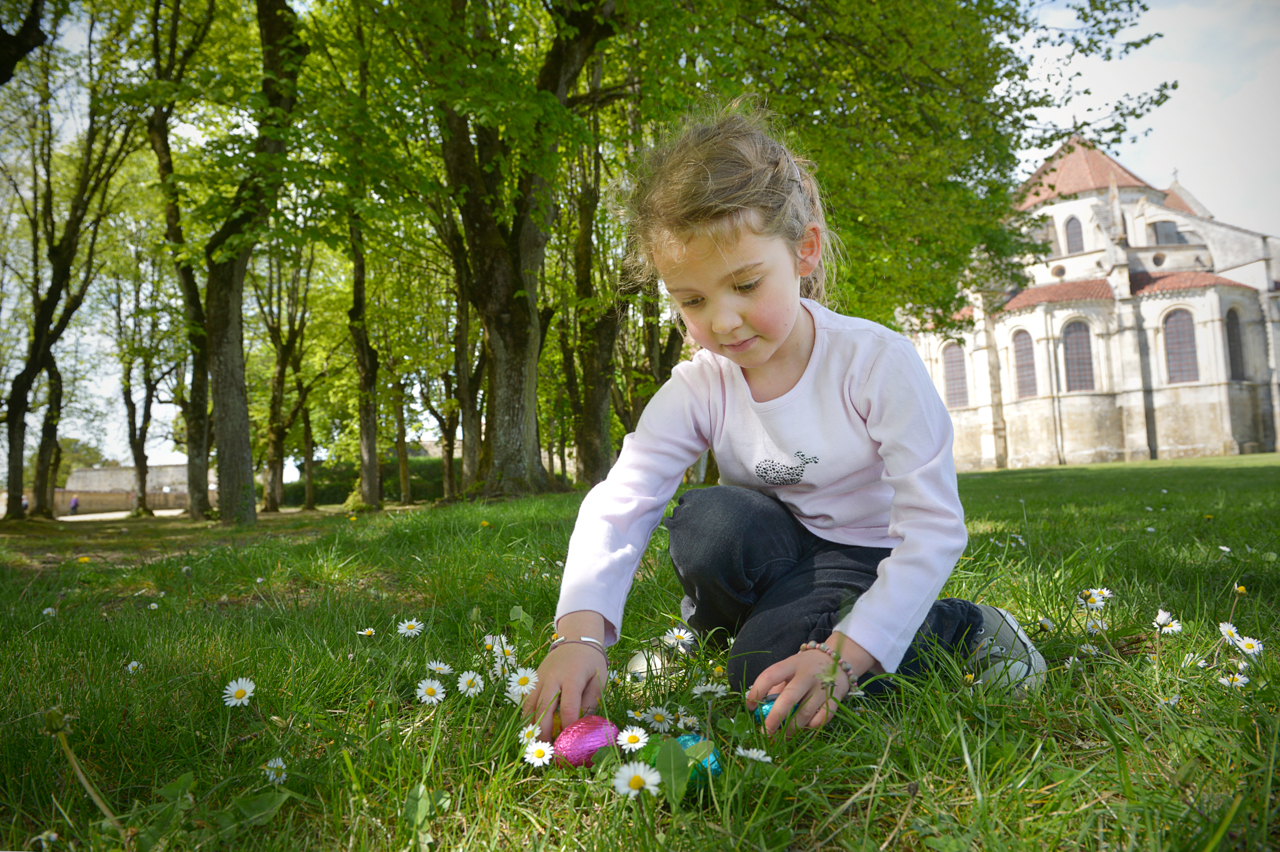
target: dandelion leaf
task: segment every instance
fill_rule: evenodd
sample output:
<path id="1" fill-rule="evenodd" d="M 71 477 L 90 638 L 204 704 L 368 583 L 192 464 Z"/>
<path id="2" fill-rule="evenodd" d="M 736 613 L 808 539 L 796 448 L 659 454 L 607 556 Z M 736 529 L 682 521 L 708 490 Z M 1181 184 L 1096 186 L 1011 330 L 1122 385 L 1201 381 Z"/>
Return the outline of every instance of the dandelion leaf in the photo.
<path id="1" fill-rule="evenodd" d="M 661 745 L 656 756 L 655 767 L 659 772 L 668 801 L 673 809 L 677 809 L 684 795 L 689 779 L 688 767 L 689 761 L 681 745 L 674 739 L 667 739 Z"/>
<path id="2" fill-rule="evenodd" d="M 238 798 L 234 803 L 234 807 L 241 817 L 240 821 L 241 825 L 250 826 L 263 825 L 270 821 L 289 796 L 286 792 L 271 792 L 253 796 Z"/>
<path id="3" fill-rule="evenodd" d="M 432 819 L 446 812 L 450 805 L 450 798 L 447 793 L 437 790 L 429 790 L 423 783 L 418 783 L 409 790 L 404 807 L 404 820 L 417 832 L 423 831 Z"/>
<path id="4" fill-rule="evenodd" d="M 712 754 L 714 747 L 712 743 L 708 740 L 701 740 L 687 747 L 684 751 L 689 760 L 694 763 L 700 763 L 705 760 Z"/>

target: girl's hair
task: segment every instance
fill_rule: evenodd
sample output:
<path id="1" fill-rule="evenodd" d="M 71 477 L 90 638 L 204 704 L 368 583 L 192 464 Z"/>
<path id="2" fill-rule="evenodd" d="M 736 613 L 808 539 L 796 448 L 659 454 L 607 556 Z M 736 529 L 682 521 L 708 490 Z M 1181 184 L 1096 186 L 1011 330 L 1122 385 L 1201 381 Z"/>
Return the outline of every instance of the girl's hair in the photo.
<path id="1" fill-rule="evenodd" d="M 709 116 L 688 116 L 667 141 L 644 153 L 622 201 L 622 214 L 628 227 L 628 277 L 634 281 L 653 282 L 658 278 L 653 258 L 655 251 L 673 242 L 683 244 L 703 236 L 722 246 L 737 241 L 744 227 L 761 236 L 782 238 L 798 257 L 808 224 L 817 223 L 821 233 L 821 258 L 813 272 L 801 279 L 800 295 L 822 301 L 825 295 L 824 280 L 834 252 L 811 162 L 793 155 L 778 139 L 765 114 L 740 99 Z"/>

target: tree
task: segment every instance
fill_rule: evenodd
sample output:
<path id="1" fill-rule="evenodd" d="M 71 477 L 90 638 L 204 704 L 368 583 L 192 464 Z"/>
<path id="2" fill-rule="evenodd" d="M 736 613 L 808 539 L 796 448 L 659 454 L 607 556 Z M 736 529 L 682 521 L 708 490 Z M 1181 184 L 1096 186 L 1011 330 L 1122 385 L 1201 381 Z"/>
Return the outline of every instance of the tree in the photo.
<path id="1" fill-rule="evenodd" d="M 195 270 L 195 260 L 188 248 L 182 217 L 181 186 L 176 172 L 171 141 L 171 122 L 178 105 L 194 98 L 188 74 L 214 23 L 215 0 L 208 0 L 195 18 L 184 14 L 182 0 L 170 0 L 169 5 L 157 1 L 150 6 L 147 22 L 150 54 L 146 67 L 151 81 L 146 91 L 150 111 L 146 115 L 147 139 L 156 160 L 165 224 L 165 234 L 183 300 L 186 337 L 190 352 L 190 371 L 177 386 L 175 402 L 183 416 L 190 512 L 192 519 L 203 520 L 211 510 L 208 495 L 208 459 L 211 441 L 209 406 L 209 356 L 205 306 Z"/>
<path id="2" fill-rule="evenodd" d="M 8 497 L 5 518 L 22 518 L 23 452 L 30 390 L 41 371 L 56 375 L 53 349 L 82 303 L 97 271 L 95 260 L 99 232 L 116 200 L 115 177 L 134 145 L 135 114 L 123 100 L 132 81 L 121 53 L 128 44 L 132 20 L 128 10 L 92 9 L 80 21 L 84 38 L 78 77 L 73 63 L 62 64 L 51 46 L 40 47 L 37 61 L 27 65 L 15 96 L 19 121 L 11 126 L 6 151 L 22 150 L 21 167 L 7 155 L 0 164 L 0 172 L 20 207 L 31 259 L 21 276 L 30 305 L 26 358 L 10 383 L 4 413 L 8 442 Z M 73 140 L 63 145 L 62 120 L 76 110 L 84 130 Z M 63 50 L 59 35 L 74 22 L 61 12 L 49 23 L 54 44 Z M 55 429 L 59 412 L 46 413 L 46 423 Z"/>
<path id="3" fill-rule="evenodd" d="M 549 38 L 532 63 L 522 58 L 506 31 L 516 9 L 494 8 L 458 0 L 445 15 L 422 15 L 429 23 L 408 36 L 423 66 L 422 78 L 439 82 L 431 94 L 448 188 L 460 219 L 471 263 L 469 297 L 484 326 L 489 362 L 487 437 L 493 454 L 485 488 L 495 492 L 516 493 L 542 489 L 548 484 L 538 455 L 536 409 L 537 360 L 543 335 L 537 301 L 537 279 L 554 213 L 557 150 L 571 123 L 567 109 L 572 88 L 597 46 L 615 33 L 615 2 L 547 2 Z M 520 48 L 540 44 L 529 38 Z"/>
<path id="4" fill-rule="evenodd" d="M 286 0 L 256 0 L 257 20 L 262 53 L 261 105 L 251 157 L 228 205 L 227 215 L 203 246 L 206 265 L 206 328 L 210 358 L 210 386 L 218 448 L 219 512 L 223 524 L 251 524 L 256 522 L 252 449 L 243 346 L 243 292 L 245 271 L 253 249 L 275 205 L 284 174 L 285 158 L 299 72 L 309 49 L 299 35 L 296 15 Z"/>
<path id="5" fill-rule="evenodd" d="M 127 437 L 135 473 L 133 515 L 150 517 L 153 513 L 147 502 L 149 472 L 147 446 L 152 424 L 154 406 L 160 399 L 161 386 L 176 374 L 186 357 L 180 344 L 184 323 L 180 308 L 181 300 L 162 234 L 156 233 L 156 217 L 144 198 L 126 201 L 130 209 L 112 217 L 103 285 L 100 289 L 106 335 L 114 342 L 116 360 L 120 370 L 121 398 L 125 408 Z"/>
<path id="6" fill-rule="evenodd" d="M 47 35 L 41 30 L 41 18 L 43 14 L 44 0 L 30 0 L 25 16 L 15 32 L 11 34 L 0 24 L 0 86 L 12 80 L 16 65 L 25 57 L 46 43 Z"/>

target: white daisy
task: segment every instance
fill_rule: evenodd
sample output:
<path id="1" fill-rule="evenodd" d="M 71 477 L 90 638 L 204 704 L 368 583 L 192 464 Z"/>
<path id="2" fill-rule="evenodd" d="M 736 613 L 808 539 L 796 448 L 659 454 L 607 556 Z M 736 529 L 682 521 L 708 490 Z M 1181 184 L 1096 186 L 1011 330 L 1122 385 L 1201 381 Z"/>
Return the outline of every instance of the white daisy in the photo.
<path id="1" fill-rule="evenodd" d="M 616 670 L 610 669 L 608 671 L 607 680 L 615 686 L 624 686 L 626 679 L 623 673 Z"/>
<path id="2" fill-rule="evenodd" d="M 522 696 L 530 694 L 536 686 L 538 679 L 536 671 L 530 668 L 519 668 L 508 677 L 507 688 L 508 692 Z"/>
<path id="3" fill-rule="evenodd" d="M 661 777 L 657 770 L 645 763 L 636 761 L 624 764 L 616 772 L 613 779 L 614 788 L 619 794 L 634 798 L 645 790 L 656 797 Z"/>
<path id="4" fill-rule="evenodd" d="M 1092 655 L 1096 655 L 1099 653 L 1099 649 L 1093 645 L 1088 643 L 1084 643 L 1079 646 L 1079 651 Z"/>
<path id="5" fill-rule="evenodd" d="M 644 720 L 650 724 L 655 730 L 661 733 L 667 732 L 674 722 L 674 718 L 671 713 L 666 707 L 658 706 L 651 706 L 644 714 Z"/>
<path id="6" fill-rule="evenodd" d="M 739 746 L 734 750 L 738 756 L 749 760 L 765 763 L 772 763 L 772 757 L 766 753 L 763 749 L 753 748 L 748 749 Z"/>
<path id="7" fill-rule="evenodd" d="M 1171 613 L 1160 608 L 1153 623 L 1154 627 L 1161 628 L 1169 624 L 1173 620 Z"/>
<path id="8" fill-rule="evenodd" d="M 1238 642 L 1241 637 L 1233 624 L 1229 622 L 1223 622 L 1219 624 L 1219 628 L 1222 635 L 1226 640 L 1233 643 Z"/>
<path id="9" fill-rule="evenodd" d="M 619 733 L 616 739 L 618 746 L 622 748 L 624 752 L 634 752 L 645 746 L 648 741 L 648 733 L 643 729 L 637 726 L 628 726 Z"/>
<path id="10" fill-rule="evenodd" d="M 1040 628 L 1045 631 L 1052 631 L 1056 629 L 1055 623 L 1047 617 L 1040 617 L 1039 622 Z"/>
<path id="11" fill-rule="evenodd" d="M 677 708 L 676 723 L 680 729 L 690 731 L 697 731 L 699 726 L 698 719 L 694 716 L 685 708 L 681 706 Z"/>
<path id="12" fill-rule="evenodd" d="M 1083 608 L 1092 609 L 1102 609 L 1105 605 L 1106 599 L 1097 594 L 1097 590 L 1087 589 L 1080 594 L 1077 598 L 1077 604 Z"/>
<path id="13" fill-rule="evenodd" d="M 1249 682 L 1249 677 L 1235 673 L 1231 673 L 1223 677 L 1218 678 L 1218 682 L 1225 686 L 1230 687 L 1241 688 Z"/>
<path id="14" fill-rule="evenodd" d="M 261 584 L 265 582 L 265 578 L 261 577 L 257 577 L 256 580 L 256 584 Z"/>
<path id="15" fill-rule="evenodd" d="M 484 636 L 484 643 L 485 651 L 490 653 L 494 652 L 496 648 L 507 644 L 507 639 L 504 634 L 491 635 Z"/>
<path id="16" fill-rule="evenodd" d="M 141 663 L 135 660 L 129 663 L 126 668 L 129 674 L 134 674 L 137 670 L 141 668 Z"/>
<path id="17" fill-rule="evenodd" d="M 368 637 L 374 636 L 376 632 L 374 628 L 370 627 L 365 628 L 356 630 L 357 635 Z"/>
<path id="18" fill-rule="evenodd" d="M 1218 545 L 1218 549 L 1224 553 L 1231 553 L 1231 548 L 1227 546 Z"/>
<path id="19" fill-rule="evenodd" d="M 516 707 L 523 707 L 524 697 L 518 693 L 509 690 L 504 691 L 504 698 L 511 704 Z"/>
<path id="20" fill-rule="evenodd" d="M 524 758 L 525 762 L 533 766 L 538 767 L 545 766 L 551 761 L 554 756 L 554 749 L 551 743 L 535 740 L 526 747 L 524 754 Z"/>
<path id="21" fill-rule="evenodd" d="M 1145 532 L 1151 533 L 1155 533 L 1156 529 L 1152 527 L 1147 527 Z"/>
<path id="22" fill-rule="evenodd" d="M 535 724 L 528 724 L 518 733 L 519 740 L 522 745 L 527 745 L 537 740 L 539 732 L 539 727 Z"/>
<path id="23" fill-rule="evenodd" d="M 516 649 L 513 644 L 504 643 L 494 648 L 493 652 L 496 660 L 502 665 L 509 668 L 516 666 Z"/>
<path id="24" fill-rule="evenodd" d="M 1065 661 L 1064 666 L 1065 669 L 1069 670 L 1081 664 L 1081 660 L 1077 656 L 1072 656 Z"/>
<path id="25" fill-rule="evenodd" d="M 1096 635 L 1107 630 L 1108 625 L 1103 619 L 1091 619 L 1086 621 L 1085 626 L 1086 630 L 1089 635 Z"/>
<path id="26" fill-rule="evenodd" d="M 286 766 L 282 758 L 276 757 L 267 761 L 264 768 L 268 783 L 275 785 L 280 785 L 287 779 Z"/>
<path id="27" fill-rule="evenodd" d="M 400 635 L 410 638 L 418 636 L 424 630 L 424 625 L 419 621 L 415 619 L 411 619 L 400 622 L 396 629 Z"/>
<path id="28" fill-rule="evenodd" d="M 440 675 L 448 675 L 453 674 L 453 669 L 451 665 L 440 661 L 433 660 L 429 662 L 427 666 L 430 671 Z"/>
<path id="29" fill-rule="evenodd" d="M 159 607 L 158 603 L 154 602 L 153 602 L 148 605 L 149 610 L 157 610 Z"/>
<path id="30" fill-rule="evenodd" d="M 693 695 L 702 697 L 713 698 L 724 697 L 727 693 L 727 687 L 722 684 L 710 684 L 705 683 L 695 686 L 692 690 Z"/>
<path id="31" fill-rule="evenodd" d="M 225 688 L 223 698 L 227 707 L 248 705 L 256 687 L 252 680 L 245 678 L 232 680 Z"/>
<path id="32" fill-rule="evenodd" d="M 418 683 L 416 693 L 421 703 L 434 705 L 439 703 L 444 698 L 446 693 L 442 685 L 439 681 L 432 678 L 426 678 Z"/>
<path id="33" fill-rule="evenodd" d="M 1258 640 L 1251 637 L 1241 636 L 1235 645 L 1244 653 L 1252 657 L 1260 656 L 1263 650 L 1263 644 Z"/>
<path id="34" fill-rule="evenodd" d="M 41 611 L 43 616 L 52 617 L 56 617 L 57 613 L 55 607 L 48 607 Z"/>
<path id="35" fill-rule="evenodd" d="M 1181 697 L 1177 694 L 1173 694 L 1166 698 L 1162 698 L 1158 699 L 1158 705 L 1165 707 L 1172 707 L 1176 706 Z"/>
<path id="36" fill-rule="evenodd" d="M 484 686 L 483 678 L 476 672 L 472 671 L 466 671 L 461 674 L 458 679 L 458 690 L 464 695 L 469 698 L 474 698 L 483 690 Z"/>
<path id="37" fill-rule="evenodd" d="M 627 710 L 625 715 L 634 722 L 640 724 L 646 723 L 648 720 L 643 712 L 636 710 Z"/>
<path id="38" fill-rule="evenodd" d="M 1173 619 L 1166 625 L 1161 628 L 1161 633 L 1166 635 L 1180 633 L 1182 630 L 1182 626 L 1179 620 Z"/>
<path id="39" fill-rule="evenodd" d="M 663 643 L 672 648 L 679 648 L 683 650 L 688 650 L 693 644 L 695 640 L 695 636 L 692 631 L 684 627 L 677 626 L 672 628 L 666 632 L 662 638 Z"/>

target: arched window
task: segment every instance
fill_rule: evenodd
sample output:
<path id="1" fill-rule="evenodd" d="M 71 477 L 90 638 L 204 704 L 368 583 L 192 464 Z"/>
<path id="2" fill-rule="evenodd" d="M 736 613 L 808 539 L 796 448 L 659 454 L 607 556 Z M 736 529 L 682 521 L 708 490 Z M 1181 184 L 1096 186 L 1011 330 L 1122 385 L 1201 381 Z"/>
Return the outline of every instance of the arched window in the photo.
<path id="1" fill-rule="evenodd" d="M 948 408 L 963 408 L 968 406 L 967 384 L 963 350 L 957 344 L 950 344 L 944 348 L 943 354 L 946 402 Z"/>
<path id="2" fill-rule="evenodd" d="M 1077 217 L 1072 216 L 1066 222 L 1064 227 L 1068 254 L 1074 254 L 1084 251 L 1083 231 L 1082 226 Z"/>
<path id="3" fill-rule="evenodd" d="M 1168 372 L 1168 379 L 1170 383 L 1194 382 L 1199 380 L 1194 333 L 1194 323 L 1190 312 L 1184 309 L 1178 309 L 1168 313 L 1163 322 L 1165 350 Z"/>
<path id="4" fill-rule="evenodd" d="M 1233 308 L 1228 311 L 1226 319 L 1226 332 L 1230 374 L 1230 381 L 1245 381 L 1244 361 L 1239 314 L 1238 310 Z"/>
<path id="5" fill-rule="evenodd" d="M 1062 335 L 1066 376 L 1067 391 L 1094 391 L 1094 383 L 1088 326 L 1082 321 L 1074 321 L 1066 326 Z"/>
<path id="6" fill-rule="evenodd" d="M 1019 399 L 1037 396 L 1037 387 L 1035 371 L 1033 342 L 1029 333 L 1024 330 L 1018 330 L 1013 336 L 1014 355 L 1017 385 L 1017 395 Z"/>

